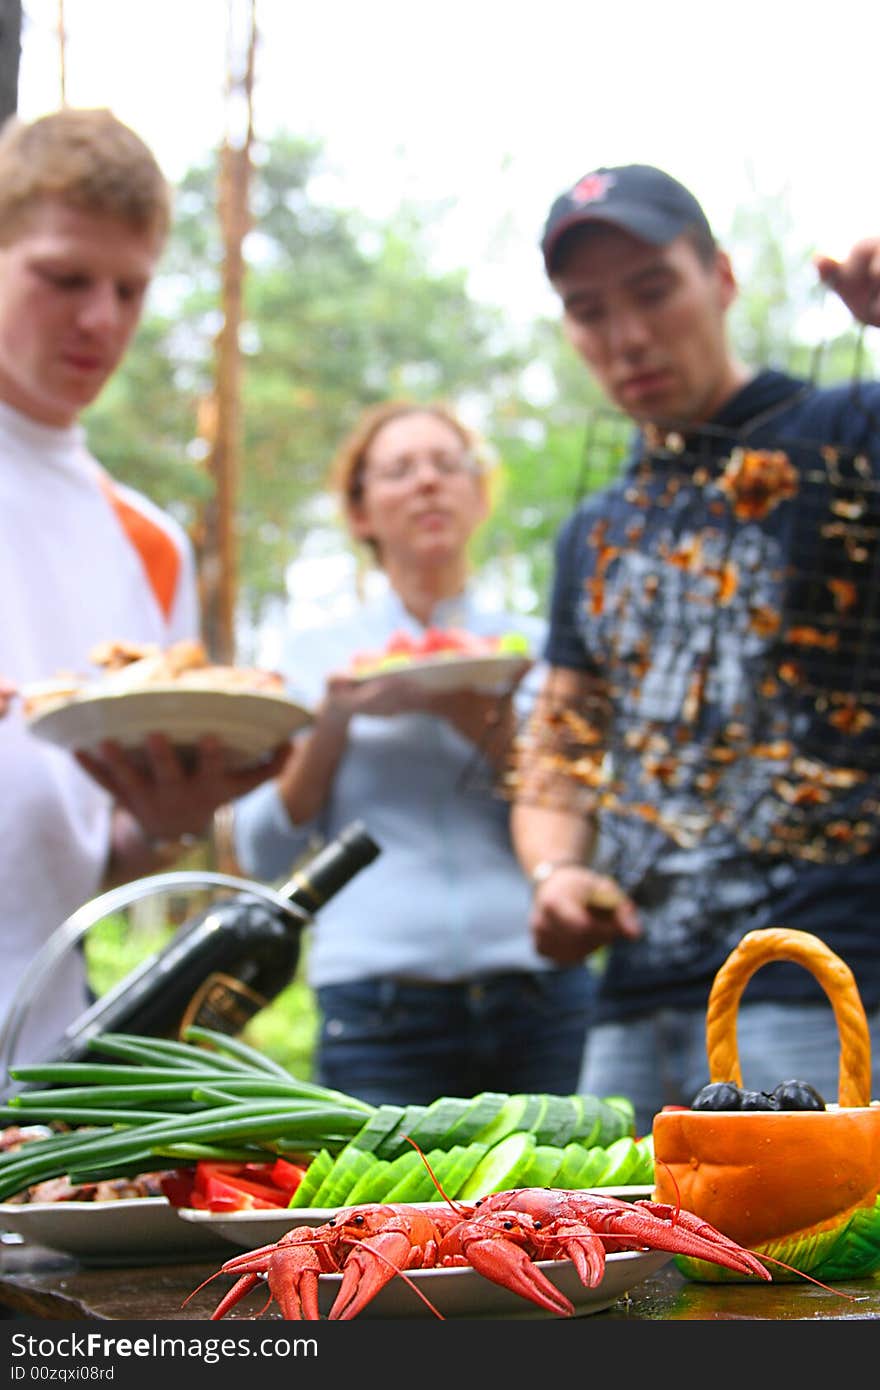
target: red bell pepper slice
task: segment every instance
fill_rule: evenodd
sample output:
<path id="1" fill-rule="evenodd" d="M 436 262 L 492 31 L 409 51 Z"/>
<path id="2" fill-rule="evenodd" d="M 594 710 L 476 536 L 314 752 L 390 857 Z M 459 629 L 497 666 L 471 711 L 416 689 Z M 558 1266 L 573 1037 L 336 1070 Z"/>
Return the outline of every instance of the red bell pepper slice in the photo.
<path id="1" fill-rule="evenodd" d="M 192 1207 L 201 1210 L 223 1211 L 281 1209 L 287 1207 L 305 1172 L 304 1167 L 280 1158 L 267 1163 L 197 1161 L 194 1170 L 171 1170 L 162 1179 L 162 1190 L 172 1205 Z"/>
<path id="2" fill-rule="evenodd" d="M 287 1199 L 277 1189 L 266 1189 L 268 1196 L 261 1195 L 256 1190 L 250 1191 L 234 1180 L 229 1180 L 219 1177 L 208 1177 L 205 1182 L 205 1191 L 200 1195 L 208 1210 L 217 1211 L 262 1210 L 277 1210 L 287 1206 Z"/>
<path id="3" fill-rule="evenodd" d="M 290 1200 L 294 1175 L 288 1171 L 294 1164 L 278 1170 L 285 1182 L 285 1187 L 273 1181 L 274 1163 L 215 1163 L 202 1160 L 196 1166 L 195 1191 L 203 1197 L 211 1210 L 274 1209 L 287 1207 Z"/>
<path id="4" fill-rule="evenodd" d="M 292 1196 L 300 1184 L 305 1174 L 306 1166 L 293 1163 L 282 1158 L 278 1158 L 272 1165 L 269 1176 L 272 1183 L 287 1193 L 288 1198 Z"/>
<path id="5" fill-rule="evenodd" d="M 160 1186 L 163 1194 L 171 1205 L 175 1207 L 186 1207 L 192 1205 L 192 1198 L 194 1191 L 195 1175 L 192 1169 L 165 1170 L 160 1177 Z"/>

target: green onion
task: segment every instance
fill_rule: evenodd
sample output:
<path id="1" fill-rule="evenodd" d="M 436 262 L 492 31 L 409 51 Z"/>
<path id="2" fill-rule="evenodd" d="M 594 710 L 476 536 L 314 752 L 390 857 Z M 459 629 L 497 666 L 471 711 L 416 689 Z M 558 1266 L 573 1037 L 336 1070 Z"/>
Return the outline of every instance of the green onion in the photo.
<path id="1" fill-rule="evenodd" d="M 220 1052 L 245 1063 L 249 1063 L 253 1068 L 287 1080 L 291 1075 L 282 1066 L 239 1040 L 196 1025 L 192 1025 L 184 1031 L 184 1037 L 195 1042 L 207 1043 Z"/>
<path id="2" fill-rule="evenodd" d="M 15 1152 L 0 1153 L 0 1200 L 40 1181 L 65 1174 L 73 1181 L 95 1181 L 155 1169 L 158 1162 L 193 1163 L 206 1156 L 216 1161 L 268 1161 L 278 1153 L 311 1154 L 323 1148 L 337 1154 L 375 1113 L 375 1107 L 341 1093 L 297 1078 L 239 1041 L 206 1029 L 191 1029 L 183 1042 L 119 1034 L 99 1035 L 89 1041 L 90 1052 L 119 1061 L 50 1062 L 15 1067 L 10 1076 L 32 1086 L 12 1096 L 0 1116 L 19 1124 L 36 1120 L 83 1127 L 24 1144 Z"/>
<path id="3" fill-rule="evenodd" d="M 133 1061 L 176 1069 L 178 1073 L 190 1070 L 203 1070 L 209 1063 L 212 1070 L 234 1073 L 250 1073 L 256 1069 L 245 1066 L 239 1061 L 215 1052 L 210 1053 L 173 1040 L 116 1034 L 103 1034 L 91 1040 L 90 1046 L 93 1051 Z"/>
<path id="4" fill-rule="evenodd" d="M 201 1160 L 213 1162 L 271 1163 L 275 1157 L 274 1152 L 270 1152 L 265 1148 L 253 1146 L 243 1146 L 237 1149 L 229 1146 L 222 1146 L 182 1142 L 163 1146 L 161 1153 L 162 1157 L 183 1160 L 190 1164 Z M 157 1152 L 152 1151 L 155 1158 Z"/>
<path id="5" fill-rule="evenodd" d="M 61 1084 L 72 1082 L 95 1083 L 116 1083 L 120 1085 L 181 1080 L 180 1072 L 163 1068 L 117 1065 L 87 1062 L 32 1063 L 31 1064 L 10 1068 L 12 1079 L 27 1081 L 55 1081 Z M 199 1074 L 192 1068 L 191 1077 L 202 1076 L 225 1083 L 230 1077 L 230 1073 L 213 1071 L 205 1066 Z M 15 1103 L 19 1099 L 17 1094 L 9 1103 Z"/>

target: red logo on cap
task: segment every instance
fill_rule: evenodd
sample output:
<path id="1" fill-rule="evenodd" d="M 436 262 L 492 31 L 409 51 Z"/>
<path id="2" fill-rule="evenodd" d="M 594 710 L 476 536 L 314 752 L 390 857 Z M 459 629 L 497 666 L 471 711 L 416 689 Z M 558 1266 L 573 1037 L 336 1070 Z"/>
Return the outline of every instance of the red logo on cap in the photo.
<path id="1" fill-rule="evenodd" d="M 614 176 L 609 174 L 591 173 L 582 178 L 572 189 L 570 195 L 571 201 L 580 204 L 584 204 L 602 199 L 614 182 Z"/>

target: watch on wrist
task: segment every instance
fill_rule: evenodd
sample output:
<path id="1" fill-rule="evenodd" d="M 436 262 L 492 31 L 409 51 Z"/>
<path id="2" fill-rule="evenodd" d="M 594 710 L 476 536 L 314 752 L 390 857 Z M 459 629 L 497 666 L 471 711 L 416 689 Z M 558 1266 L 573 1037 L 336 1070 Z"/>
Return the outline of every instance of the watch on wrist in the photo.
<path id="1" fill-rule="evenodd" d="M 581 861 L 571 858 L 543 860 L 536 864 L 530 874 L 530 881 L 534 889 L 542 884 L 558 869 L 564 867 L 583 867 Z"/>
<path id="2" fill-rule="evenodd" d="M 151 852 L 163 860 L 177 858 L 198 845 L 200 837 L 193 834 L 181 834 L 180 836 L 167 838 L 161 837 L 153 837 L 145 833 L 144 838 Z"/>

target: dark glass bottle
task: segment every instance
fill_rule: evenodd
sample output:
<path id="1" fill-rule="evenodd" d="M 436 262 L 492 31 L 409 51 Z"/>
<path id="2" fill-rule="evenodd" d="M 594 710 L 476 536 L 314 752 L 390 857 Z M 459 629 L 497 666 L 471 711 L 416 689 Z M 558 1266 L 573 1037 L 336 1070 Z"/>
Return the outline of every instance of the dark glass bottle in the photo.
<path id="1" fill-rule="evenodd" d="M 88 1040 L 108 1031 L 177 1038 L 184 1027 L 194 1024 L 229 1034 L 236 1033 L 292 980 L 299 962 L 301 932 L 318 909 L 379 854 L 379 847 L 360 822 L 353 822 L 306 863 L 279 892 L 296 909 L 292 914 L 265 900 L 242 893 L 205 911 L 185 924 L 165 948 L 151 956 L 77 1018 L 46 1056 L 54 1060 L 75 1061 L 92 1054 Z"/>

